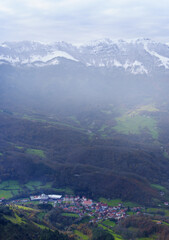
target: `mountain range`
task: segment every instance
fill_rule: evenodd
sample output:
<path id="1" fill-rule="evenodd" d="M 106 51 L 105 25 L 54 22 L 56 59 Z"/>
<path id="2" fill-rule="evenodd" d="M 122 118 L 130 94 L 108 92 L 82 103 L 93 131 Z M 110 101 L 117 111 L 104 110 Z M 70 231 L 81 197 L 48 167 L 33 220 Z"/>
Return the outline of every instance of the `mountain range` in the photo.
<path id="1" fill-rule="evenodd" d="M 55 65 L 59 64 L 61 58 L 76 62 L 81 63 L 88 67 L 113 68 L 117 68 L 125 71 L 135 75 L 150 75 L 154 72 L 158 71 L 163 72 L 169 72 L 169 48 L 168 44 L 161 43 L 153 41 L 149 39 L 123 40 L 118 40 L 114 41 L 109 39 L 105 39 L 103 40 L 97 40 L 85 45 L 76 46 L 66 42 L 46 43 L 24 41 L 22 42 L 5 42 L 0 45 L 0 64 L 10 64 L 14 66 L 36 66 L 40 67 L 50 65 Z"/>

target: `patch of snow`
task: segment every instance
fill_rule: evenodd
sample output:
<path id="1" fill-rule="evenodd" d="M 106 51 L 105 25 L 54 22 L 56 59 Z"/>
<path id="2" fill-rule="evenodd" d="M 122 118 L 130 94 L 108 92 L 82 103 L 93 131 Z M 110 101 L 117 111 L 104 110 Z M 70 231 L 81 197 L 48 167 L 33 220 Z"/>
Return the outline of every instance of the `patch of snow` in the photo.
<path id="1" fill-rule="evenodd" d="M 1 43 L 3 44 L 0 44 L 1 47 L 5 48 L 9 48 L 5 43 Z"/>
<path id="2" fill-rule="evenodd" d="M 61 57 L 71 60 L 78 62 L 78 60 L 72 57 L 72 56 L 65 52 L 61 51 L 55 51 L 51 53 L 44 56 L 36 55 L 32 55 L 30 59 L 31 62 L 39 61 L 46 62 L 53 59 L 53 58 L 60 57 Z"/>
<path id="3" fill-rule="evenodd" d="M 119 61 L 115 60 L 114 61 L 114 66 L 118 67 L 122 67 L 126 70 L 130 71 L 133 74 L 148 74 L 148 72 L 146 68 L 145 68 L 141 62 L 137 61 L 131 62 L 128 60 L 124 63 L 126 64 L 121 64 Z"/>
<path id="4" fill-rule="evenodd" d="M 169 69 L 169 58 L 163 56 L 154 51 L 149 50 L 147 44 L 144 44 L 144 48 L 146 52 L 147 52 L 151 55 L 157 58 L 158 58 L 158 60 L 162 63 L 158 66 L 163 66 L 167 69 Z"/>
<path id="5" fill-rule="evenodd" d="M 142 63 L 138 61 L 134 61 L 133 63 L 127 62 L 125 63 L 124 68 L 127 69 L 129 68 L 131 73 L 134 74 L 148 74 L 148 72 L 146 68 L 144 67 Z"/>
<path id="6" fill-rule="evenodd" d="M 99 67 L 103 67 L 107 66 L 111 67 L 112 66 L 117 67 L 121 67 L 125 69 L 127 71 L 131 72 L 133 74 L 148 74 L 148 70 L 144 67 L 142 63 L 138 61 L 131 62 L 128 60 L 123 64 L 118 61 L 117 59 L 111 60 L 108 61 L 104 63 L 101 61 L 100 63 L 96 63 L 96 62 L 93 58 L 90 63 L 89 61 L 86 65 L 87 66 L 95 66 L 97 65 Z"/>
<path id="7" fill-rule="evenodd" d="M 36 62 L 32 65 L 38 67 L 43 67 L 47 65 L 46 63 L 40 62 Z M 31 64 L 30 66 L 32 66 Z"/>
<path id="8" fill-rule="evenodd" d="M 143 66 L 141 62 L 135 61 L 133 64 L 132 68 L 131 66 L 131 72 L 134 74 L 148 74 L 148 73 L 147 69 Z"/>
<path id="9" fill-rule="evenodd" d="M 86 63 L 86 66 L 92 66 L 92 64 L 90 63 Z"/>
<path id="10" fill-rule="evenodd" d="M 12 64 L 29 64 L 36 63 L 36 66 L 42 66 L 42 64 L 36 62 L 41 62 L 48 65 L 54 65 L 59 64 L 59 60 L 55 58 L 61 57 L 78 62 L 79 61 L 67 53 L 63 51 L 55 51 L 50 53 L 49 53 L 46 55 L 32 55 L 29 57 L 14 57 L 10 56 L 0 55 L 0 60 L 3 60 L 8 62 Z"/>
<path id="11" fill-rule="evenodd" d="M 100 64 L 99 62 L 99 67 L 105 67 L 105 65 L 102 61 Z"/>
<path id="12" fill-rule="evenodd" d="M 29 63 L 28 59 L 25 59 L 21 61 L 22 64 L 26 64 Z"/>
<path id="13" fill-rule="evenodd" d="M 123 66 L 120 62 L 115 59 L 113 65 L 116 67 L 123 67 Z"/>
<path id="14" fill-rule="evenodd" d="M 48 65 L 58 65 L 59 64 L 59 60 L 55 58 L 56 59 L 54 59 L 47 64 Z"/>
<path id="15" fill-rule="evenodd" d="M 10 56 L 8 56 L 0 55 L 0 60 L 2 60 L 12 63 L 12 64 L 17 63 L 19 62 L 19 58 L 18 57 L 14 58 L 13 58 Z"/>

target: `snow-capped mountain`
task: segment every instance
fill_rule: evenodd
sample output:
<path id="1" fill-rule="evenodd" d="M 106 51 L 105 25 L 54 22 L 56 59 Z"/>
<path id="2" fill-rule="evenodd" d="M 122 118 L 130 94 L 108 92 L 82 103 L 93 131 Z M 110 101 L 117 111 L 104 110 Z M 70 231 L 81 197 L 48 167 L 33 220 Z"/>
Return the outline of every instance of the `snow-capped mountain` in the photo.
<path id="1" fill-rule="evenodd" d="M 158 69 L 161 71 L 169 71 L 169 45 L 152 41 L 149 39 L 123 40 L 118 40 L 114 41 L 109 39 L 103 39 L 105 40 L 95 41 L 90 43 L 86 45 L 77 46 L 64 42 L 60 42 L 49 44 L 45 43 L 24 41 L 25 42 L 5 42 L 0 45 L 0 64 L 11 64 L 15 66 L 27 65 L 30 66 L 38 66 L 55 65 L 60 63 L 60 59 L 68 59 L 68 60 L 81 63 L 88 67 L 117 68 L 130 73 L 135 74 L 142 74 L 146 75 L 150 74 Z"/>

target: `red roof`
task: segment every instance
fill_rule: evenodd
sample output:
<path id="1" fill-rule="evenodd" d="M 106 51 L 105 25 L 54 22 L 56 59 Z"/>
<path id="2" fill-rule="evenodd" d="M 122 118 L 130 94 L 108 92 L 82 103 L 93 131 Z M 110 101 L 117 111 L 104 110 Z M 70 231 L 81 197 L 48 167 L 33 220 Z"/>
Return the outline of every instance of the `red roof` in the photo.
<path id="1" fill-rule="evenodd" d="M 86 205 L 92 205 L 93 204 L 92 200 L 87 200 L 89 201 L 83 201 L 83 204 Z"/>

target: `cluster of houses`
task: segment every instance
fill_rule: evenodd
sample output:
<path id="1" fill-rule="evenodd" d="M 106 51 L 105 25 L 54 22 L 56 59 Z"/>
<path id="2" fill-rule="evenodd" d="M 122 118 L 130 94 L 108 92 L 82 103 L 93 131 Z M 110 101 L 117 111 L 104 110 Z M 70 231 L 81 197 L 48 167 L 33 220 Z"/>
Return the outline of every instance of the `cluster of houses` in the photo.
<path id="1" fill-rule="evenodd" d="M 104 203 L 99 202 L 95 202 L 94 203 L 92 199 L 87 199 L 87 198 L 83 196 L 82 198 L 78 196 L 69 196 L 67 195 L 63 197 L 62 195 L 47 195 L 43 194 L 39 196 L 32 196 L 30 197 L 31 201 L 42 201 L 40 202 L 53 201 L 54 203 L 54 207 L 57 207 L 62 209 L 63 211 L 77 214 L 80 218 L 87 216 L 91 217 L 91 222 L 97 222 L 101 220 L 108 219 L 112 218 L 118 220 L 125 218 L 127 215 L 128 208 L 124 208 L 122 204 L 118 204 L 118 206 L 111 207 Z M 133 207 L 133 211 L 138 213 L 139 215 L 141 208 L 140 207 L 134 208 Z"/>
<path id="2" fill-rule="evenodd" d="M 87 198 L 83 197 L 78 200 L 70 203 L 68 201 L 67 203 L 63 201 L 61 204 L 58 203 L 54 205 L 56 206 L 63 209 L 64 211 L 78 214 L 80 218 L 81 217 L 87 216 L 91 217 L 90 223 L 91 222 L 97 222 L 101 220 L 107 219 L 111 219 L 112 218 L 118 220 L 125 218 L 127 215 L 128 208 L 124 208 L 121 203 L 117 205 L 119 206 L 109 207 L 107 204 L 99 202 L 94 202 L 90 199 L 85 199 Z M 133 211 L 136 211 L 138 214 L 141 209 L 139 206 L 138 208 Z"/>

